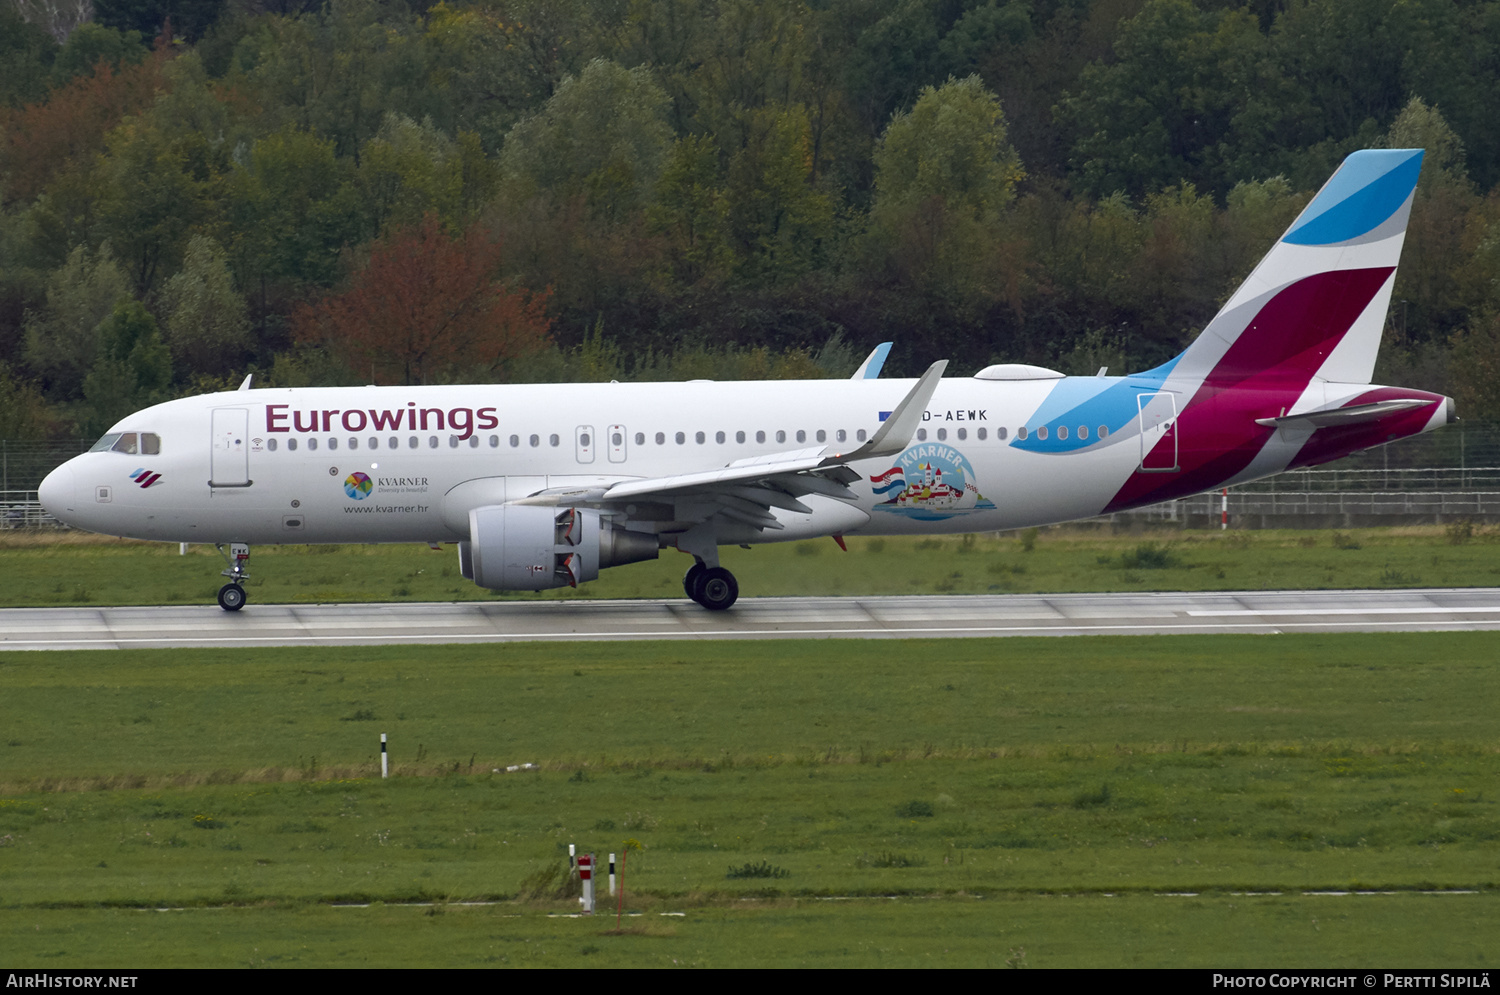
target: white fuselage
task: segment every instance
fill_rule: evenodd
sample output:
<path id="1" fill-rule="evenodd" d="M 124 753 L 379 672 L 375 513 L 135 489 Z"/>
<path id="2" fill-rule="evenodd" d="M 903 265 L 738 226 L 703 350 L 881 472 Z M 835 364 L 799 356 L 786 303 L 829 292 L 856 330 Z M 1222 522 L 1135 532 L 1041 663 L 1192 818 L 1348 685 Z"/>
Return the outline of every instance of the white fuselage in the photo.
<path id="1" fill-rule="evenodd" d="M 743 458 L 821 447 L 844 453 L 856 448 L 912 385 L 912 380 L 830 381 L 266 389 L 209 395 L 160 404 L 123 420 L 112 432 L 155 433 L 161 440 L 158 455 L 92 451 L 69 462 L 48 479 L 43 500 L 60 518 L 85 529 L 136 538 L 175 541 L 273 543 L 452 541 L 467 539 L 467 507 L 457 507 L 450 495 L 466 483 L 484 482 L 473 501 L 514 500 L 543 489 L 660 477 L 718 467 Z M 993 382 L 955 378 L 940 382 L 917 437 L 900 457 L 856 463 L 859 525 L 845 515 L 837 529 L 787 513 L 793 528 L 734 541 L 777 541 L 836 531 L 852 534 L 891 534 L 1005 529 L 1094 515 L 1139 461 L 1139 446 L 1101 443 L 1060 459 L 1011 447 L 1020 429 L 1059 380 Z M 158 476 L 144 489 L 132 477 L 142 469 Z M 877 485 L 868 480 L 894 469 L 902 471 Z"/>

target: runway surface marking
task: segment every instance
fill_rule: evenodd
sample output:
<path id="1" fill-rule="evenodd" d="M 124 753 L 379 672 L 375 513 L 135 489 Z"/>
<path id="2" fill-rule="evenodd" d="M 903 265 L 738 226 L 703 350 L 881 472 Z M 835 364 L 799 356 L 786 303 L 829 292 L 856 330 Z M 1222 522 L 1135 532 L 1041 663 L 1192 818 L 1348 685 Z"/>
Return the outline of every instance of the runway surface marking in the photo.
<path id="1" fill-rule="evenodd" d="M 213 606 L 0 609 L 0 650 L 476 643 L 550 641 L 838 638 L 960 638 L 1014 636 L 1320 632 L 1489 631 L 1500 629 L 1500 588 L 1352 591 L 1293 591 L 744 599 L 728 612 L 710 613 L 685 600 L 597 601 L 519 601 L 313 605 L 249 605 L 240 613 L 227 613 Z"/>

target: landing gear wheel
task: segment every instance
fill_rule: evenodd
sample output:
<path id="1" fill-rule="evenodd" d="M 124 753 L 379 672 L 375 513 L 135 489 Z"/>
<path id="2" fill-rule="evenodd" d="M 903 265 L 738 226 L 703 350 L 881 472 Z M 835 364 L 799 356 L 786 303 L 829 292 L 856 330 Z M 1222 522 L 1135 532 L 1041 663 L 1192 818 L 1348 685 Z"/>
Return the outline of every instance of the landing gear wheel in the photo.
<path id="1" fill-rule="evenodd" d="M 736 580 L 728 570 L 721 567 L 706 568 L 698 579 L 695 600 L 705 608 L 712 611 L 720 611 L 730 608 L 735 602 L 738 595 L 738 588 Z"/>
<path id="2" fill-rule="evenodd" d="M 702 562 L 695 562 L 693 566 L 688 569 L 683 579 L 683 586 L 685 594 L 694 601 L 700 600 L 697 591 L 697 586 L 701 580 L 703 574 L 707 568 Z"/>
<path id="3" fill-rule="evenodd" d="M 237 584 L 229 583 L 221 587 L 217 596 L 219 606 L 226 611 L 238 611 L 245 604 L 247 597 L 243 587 Z"/>

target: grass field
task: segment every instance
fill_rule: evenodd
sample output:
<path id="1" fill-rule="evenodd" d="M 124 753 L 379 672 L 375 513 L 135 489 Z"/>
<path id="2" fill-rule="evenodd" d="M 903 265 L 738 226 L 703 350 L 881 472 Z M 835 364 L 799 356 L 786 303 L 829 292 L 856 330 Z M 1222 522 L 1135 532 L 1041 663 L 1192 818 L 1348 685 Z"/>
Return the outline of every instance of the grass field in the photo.
<path id="1" fill-rule="evenodd" d="M 994 966 L 1273 965 L 1492 966 L 1500 920 L 1500 750 L 1493 714 L 1500 686 L 1493 635 L 1463 634 L 969 640 L 604 645 L 0 654 L 0 949 L 8 966 L 277 964 Z M 548 918 L 574 908 L 560 874 L 568 842 L 605 854 L 630 842 L 626 935 L 604 935 L 614 922 Z M 389 732 L 395 777 L 378 779 L 378 733 Z M 1391 891 L 1385 895 L 1306 896 L 1305 890 Z M 494 772 L 529 760 L 536 772 Z"/>
<path id="2" fill-rule="evenodd" d="M 1088 525 L 1010 533 L 926 538 L 849 539 L 846 554 L 829 539 L 723 550 L 724 562 L 738 577 L 742 596 L 851 595 L 1030 592 L 1500 586 L 1500 529 L 1458 523 L 1448 526 L 1336 531 L 1189 531 L 1176 529 L 1120 534 Z M 183 557 L 175 544 L 142 543 L 71 533 L 0 533 L 0 606 L 210 603 L 221 582 L 222 561 L 211 547 L 195 546 Z M 497 598 L 461 577 L 453 547 L 435 552 L 422 545 L 255 547 L 250 563 L 249 597 L 254 602 L 454 601 Z M 573 589 L 503 597 L 679 598 L 688 557 L 666 550 L 658 560 L 605 570 L 597 581 Z"/>

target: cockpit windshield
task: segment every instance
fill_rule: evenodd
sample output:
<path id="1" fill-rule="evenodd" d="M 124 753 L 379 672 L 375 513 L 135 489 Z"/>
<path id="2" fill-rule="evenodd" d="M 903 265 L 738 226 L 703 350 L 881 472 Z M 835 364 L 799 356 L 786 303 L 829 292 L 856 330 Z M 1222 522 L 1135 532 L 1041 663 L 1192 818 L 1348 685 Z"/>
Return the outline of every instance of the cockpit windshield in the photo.
<path id="1" fill-rule="evenodd" d="M 127 432 L 107 434 L 91 447 L 90 452 L 100 452 L 109 451 L 129 454 L 160 455 L 160 437 L 154 433 L 145 433 Z"/>

